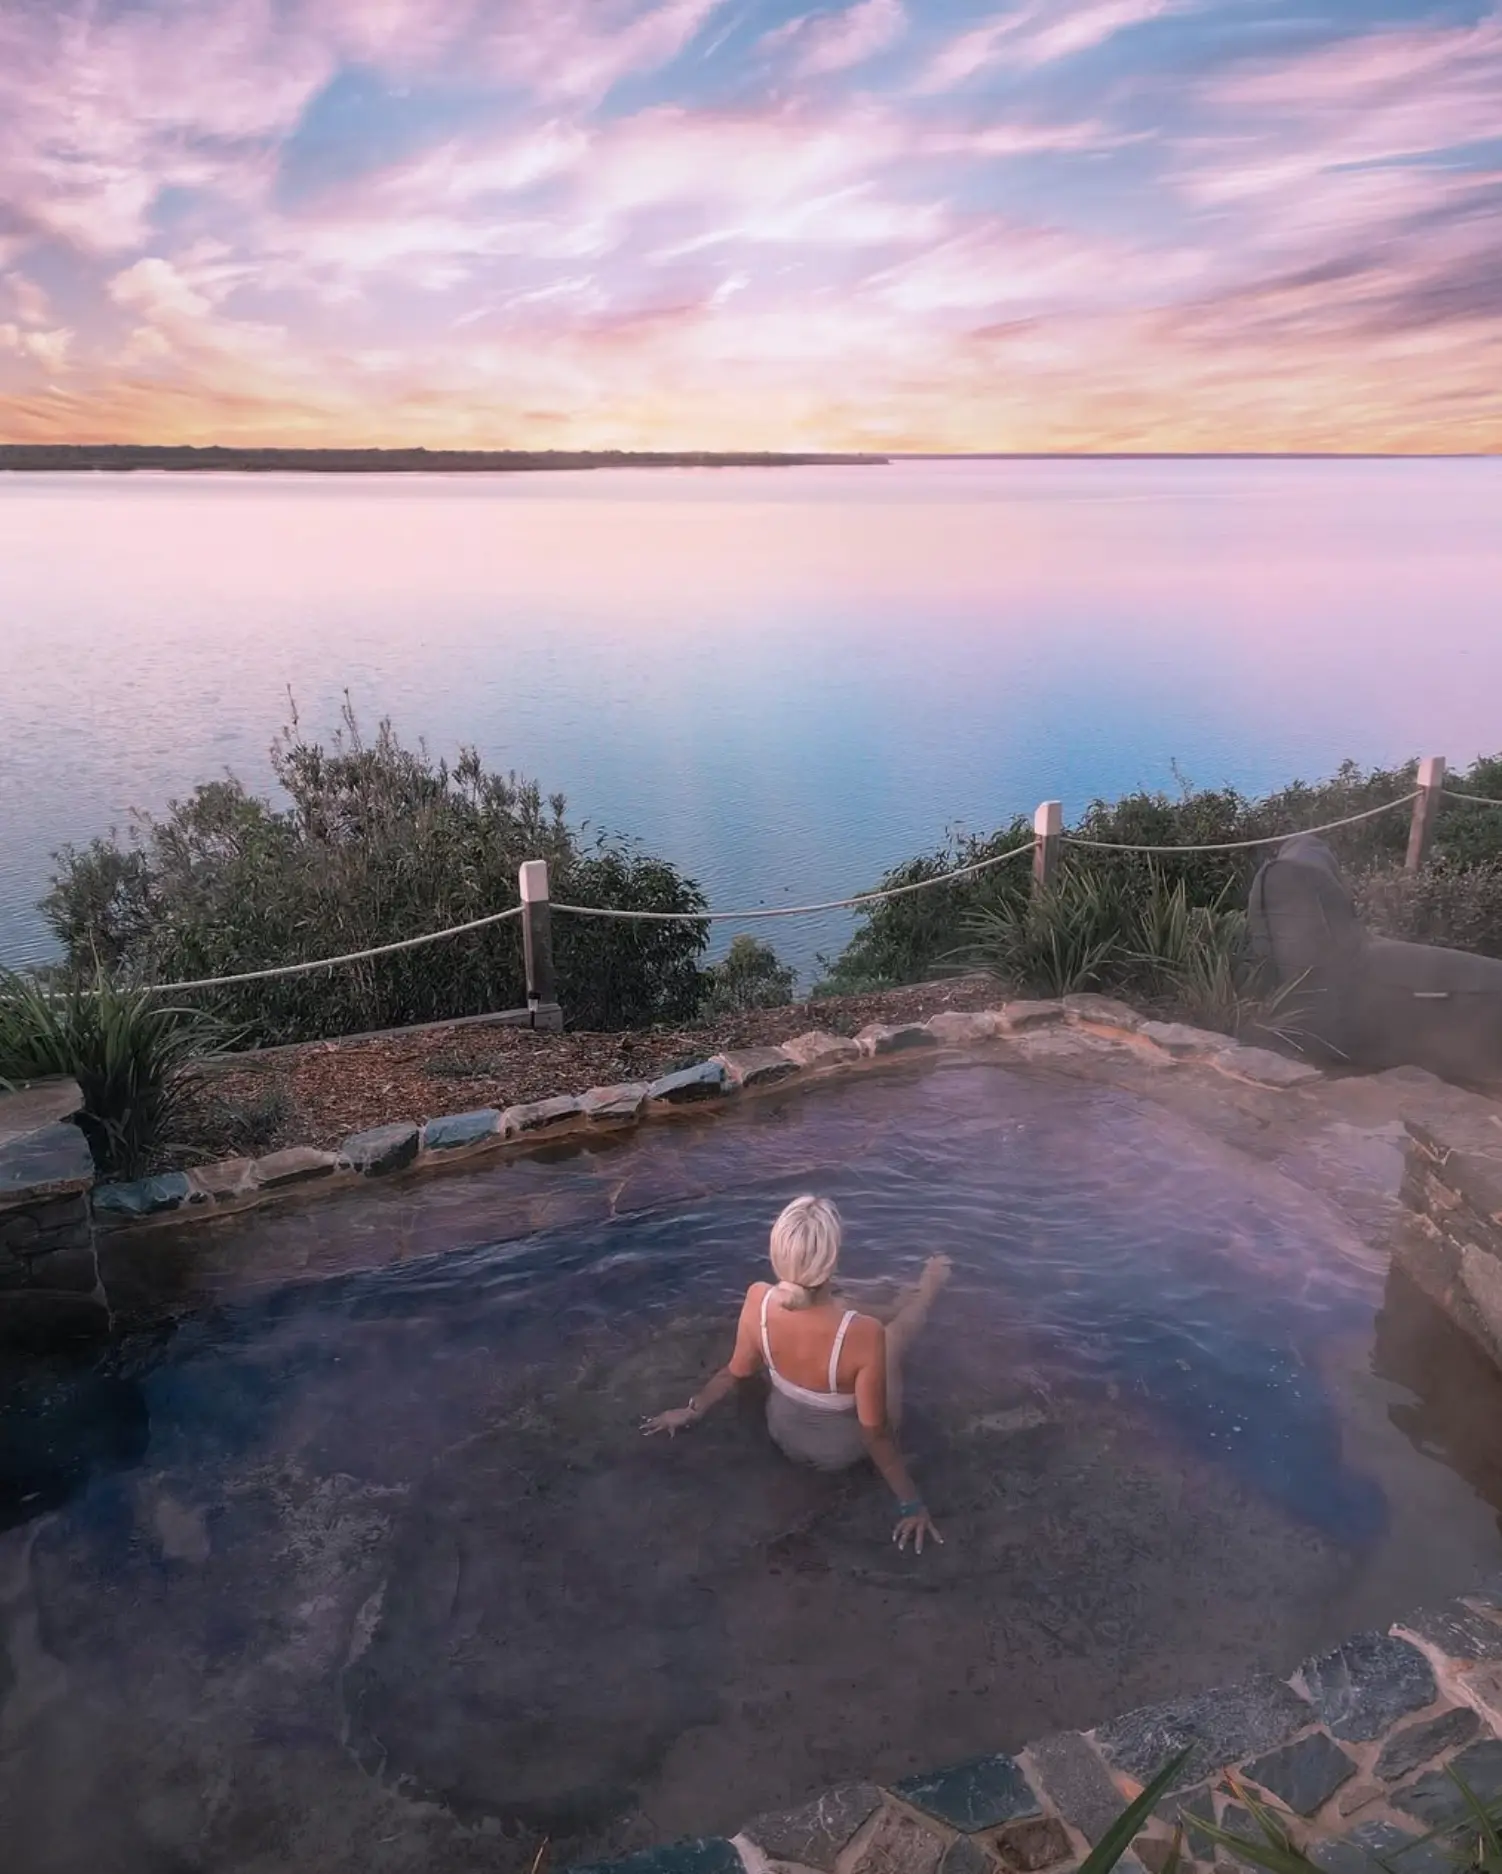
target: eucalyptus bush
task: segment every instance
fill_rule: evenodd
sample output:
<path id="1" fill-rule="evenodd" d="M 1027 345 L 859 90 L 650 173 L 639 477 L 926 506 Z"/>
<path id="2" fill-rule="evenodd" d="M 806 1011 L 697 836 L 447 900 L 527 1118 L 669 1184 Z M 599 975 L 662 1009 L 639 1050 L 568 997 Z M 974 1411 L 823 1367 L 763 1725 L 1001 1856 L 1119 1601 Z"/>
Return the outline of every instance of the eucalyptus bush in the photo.
<path id="1" fill-rule="evenodd" d="M 747 1013 L 756 1009 L 786 1005 L 792 1001 L 797 971 L 781 963 L 773 947 L 744 932 L 733 939 L 725 958 L 707 972 L 708 981 L 699 1012 L 706 1018 Z"/>
<path id="2" fill-rule="evenodd" d="M 575 1026 L 609 1028 L 691 1018 L 703 994 L 704 898 L 672 865 L 601 837 L 590 844 L 567 822 L 561 794 L 544 799 L 536 782 L 488 770 L 472 747 L 450 763 L 402 743 L 388 719 L 367 739 L 346 701 L 342 725 L 327 746 L 304 735 L 295 716 L 271 748 L 282 803 L 259 799 L 232 777 L 206 784 L 159 817 L 138 816 L 126 842 L 115 835 L 61 851 L 43 911 L 63 946 L 65 981 L 103 966 L 136 983 L 196 980 L 366 949 L 478 919 L 518 904 L 517 870 L 527 858 L 548 861 L 552 896 L 560 902 L 685 913 L 684 922 L 634 923 L 557 916 L 552 924 L 560 1001 Z M 511 920 L 434 944 L 337 968 L 194 995 L 261 1043 L 336 1035 L 522 1006 L 525 996 L 520 930 Z"/>

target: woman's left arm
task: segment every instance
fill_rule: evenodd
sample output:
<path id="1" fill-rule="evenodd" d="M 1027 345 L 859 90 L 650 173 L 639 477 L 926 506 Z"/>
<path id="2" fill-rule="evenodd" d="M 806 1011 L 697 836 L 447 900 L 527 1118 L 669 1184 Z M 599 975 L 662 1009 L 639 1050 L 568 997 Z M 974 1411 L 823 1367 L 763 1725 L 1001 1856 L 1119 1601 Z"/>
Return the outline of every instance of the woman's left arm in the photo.
<path id="1" fill-rule="evenodd" d="M 761 1364 L 761 1356 L 755 1321 L 753 1298 L 758 1291 L 753 1288 L 744 1304 L 737 1331 L 736 1345 L 729 1362 L 719 1370 L 685 1407 L 670 1410 L 645 1420 L 642 1429 L 645 1436 L 665 1432 L 670 1436 L 693 1425 L 716 1404 L 735 1390 L 741 1379 L 751 1377 Z"/>

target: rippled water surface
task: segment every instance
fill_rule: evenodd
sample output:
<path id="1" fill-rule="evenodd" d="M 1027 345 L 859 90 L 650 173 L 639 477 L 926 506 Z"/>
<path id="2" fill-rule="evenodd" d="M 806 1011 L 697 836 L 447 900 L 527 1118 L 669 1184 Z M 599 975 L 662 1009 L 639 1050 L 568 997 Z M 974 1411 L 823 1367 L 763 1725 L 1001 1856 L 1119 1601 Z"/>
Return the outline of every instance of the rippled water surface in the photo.
<path id="1" fill-rule="evenodd" d="M 566 793 L 574 814 L 637 837 L 699 879 L 720 908 L 819 902 L 871 888 L 886 869 L 934 846 L 952 821 L 986 832 L 1054 796 L 1074 815 L 1093 797 L 1190 780 L 1262 790 L 1328 774 L 1342 758 L 1385 764 L 1432 751 L 1460 764 L 1497 747 L 1494 700 L 1502 683 L 1502 461 L 907 462 L 888 467 L 432 477 L 0 475 L 0 801 L 25 804 L 0 816 L 0 962 L 42 955 L 49 938 L 35 910 L 55 847 L 87 840 L 232 768 L 256 789 L 270 786 L 266 750 L 294 692 L 305 726 L 331 729 L 346 688 L 367 722 L 390 710 L 404 734 L 450 754 L 463 742 Z M 850 927 L 839 914 L 778 926 L 780 949 L 808 975 Z"/>
<path id="2" fill-rule="evenodd" d="M 493 1865 L 527 1867 L 541 1833 L 572 1856 L 728 1827 L 834 1781 L 927 1768 L 1268 1666 L 1284 1673 L 1313 1648 L 1464 1585 L 1498 1561 L 1497 1482 L 1476 1427 L 1498 1422 L 1498 1381 L 1437 1325 L 1322 1198 L 1140 1100 L 1044 1074 L 974 1064 L 796 1094 L 610 1148 L 366 1193 L 214 1229 L 202 1266 L 293 1272 L 346 1251 L 384 1269 L 298 1283 L 185 1318 L 165 1341 L 136 1342 L 107 1376 L 12 1376 L 26 1431 L 6 1457 L 8 1544 L 27 1543 L 35 1620 L 62 1683 L 0 1773 L 0 1817 L 61 1844 L 55 1867 L 146 1869 L 165 1845 L 219 1867 L 471 1867 L 449 1817 L 502 1833 Z M 642 1414 L 681 1401 L 728 1353 L 733 1316 L 781 1202 L 805 1187 L 830 1192 L 847 1217 L 846 1275 L 878 1307 L 939 1248 L 956 1269 L 913 1356 L 904 1440 L 947 1543 L 917 1559 L 891 1549 L 892 1507 L 872 1473 L 832 1478 L 796 1470 L 770 1448 L 752 1392 L 672 1444 L 638 1436 Z"/>

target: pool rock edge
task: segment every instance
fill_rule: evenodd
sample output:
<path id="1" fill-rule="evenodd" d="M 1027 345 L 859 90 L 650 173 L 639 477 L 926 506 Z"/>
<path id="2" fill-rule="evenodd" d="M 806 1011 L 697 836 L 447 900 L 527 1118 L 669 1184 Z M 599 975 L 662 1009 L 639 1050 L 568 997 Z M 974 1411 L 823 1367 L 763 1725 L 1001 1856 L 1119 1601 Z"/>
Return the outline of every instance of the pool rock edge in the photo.
<path id="1" fill-rule="evenodd" d="M 1451 1763 L 1485 1802 L 1502 1796 L 1502 1588 L 1500 1575 L 1444 1608 L 1424 1609 L 1304 1662 L 1287 1680 L 1266 1675 L 1125 1714 L 1089 1732 L 1062 1732 L 1022 1747 L 887 1784 L 851 1783 L 746 1822 L 735 1835 L 675 1842 L 603 1863 L 577 1864 L 569 1874 L 973 1874 L 1065 1874 L 1076 1868 L 1159 1766 L 1184 1747 L 1192 1750 L 1175 1795 L 1161 1803 L 1119 1864 L 1126 1874 L 1163 1869 L 1180 1825 L 1184 1828 L 1183 1868 L 1227 1866 L 1226 1852 L 1195 1826 L 1197 1819 L 1257 1837 L 1241 1801 L 1246 1785 L 1319 1865 L 1336 1874 L 1376 1874 L 1375 1850 L 1417 1874 L 1429 1865 L 1418 1845 L 1430 1828 L 1465 1822 L 1464 1801 L 1446 1772 Z"/>
<path id="2" fill-rule="evenodd" d="M 1024 1053 L 1053 1029 L 1067 1027 L 1085 1047 L 1131 1045 L 1169 1064 L 1195 1065 L 1256 1086 L 1282 1090 L 1321 1080 L 1321 1070 L 1263 1049 L 1241 1046 L 1222 1034 L 1147 1021 L 1128 1006 L 1103 996 L 1081 994 L 1050 1001 L 1009 1000 L 977 1012 L 943 1011 L 923 1023 L 869 1024 L 852 1039 L 812 1030 L 778 1047 L 726 1051 L 648 1084 L 629 1082 L 515 1105 L 389 1123 L 349 1136 L 335 1153 L 298 1145 L 254 1159 L 217 1160 L 170 1176 L 98 1185 L 91 1200 L 95 1227 L 107 1231 L 157 1229 L 348 1188 L 367 1178 L 426 1173 L 506 1151 L 514 1155 L 569 1137 L 677 1118 L 681 1108 L 694 1114 L 800 1080 L 824 1080 L 856 1068 L 909 1056 L 937 1058 L 964 1049 L 1011 1043 Z"/>

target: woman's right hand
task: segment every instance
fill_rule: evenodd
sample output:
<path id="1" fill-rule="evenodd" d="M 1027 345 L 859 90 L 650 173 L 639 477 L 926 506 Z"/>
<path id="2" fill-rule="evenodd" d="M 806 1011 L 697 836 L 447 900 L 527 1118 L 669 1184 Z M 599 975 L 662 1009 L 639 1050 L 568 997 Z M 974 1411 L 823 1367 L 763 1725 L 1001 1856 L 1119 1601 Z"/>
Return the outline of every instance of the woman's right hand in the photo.
<path id="1" fill-rule="evenodd" d="M 922 1554 L 926 1535 L 930 1537 L 942 1547 L 943 1541 L 926 1508 L 920 1508 L 912 1513 L 901 1516 L 894 1530 L 893 1539 L 899 1549 L 905 1551 L 909 1540 L 913 1541 L 915 1553 Z"/>

